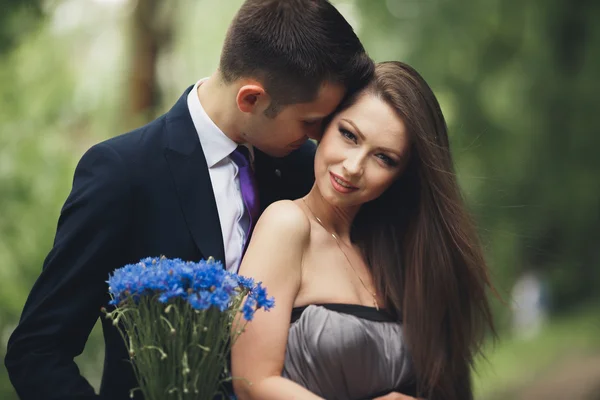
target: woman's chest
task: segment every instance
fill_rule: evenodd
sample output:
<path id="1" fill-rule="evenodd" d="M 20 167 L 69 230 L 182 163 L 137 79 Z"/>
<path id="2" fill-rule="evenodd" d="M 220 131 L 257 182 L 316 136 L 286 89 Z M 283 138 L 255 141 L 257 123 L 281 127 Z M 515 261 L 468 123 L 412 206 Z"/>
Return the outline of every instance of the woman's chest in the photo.
<path id="1" fill-rule="evenodd" d="M 368 267 L 354 249 L 344 252 L 335 244 L 324 243 L 317 246 L 313 246 L 305 255 L 302 266 L 302 278 L 300 290 L 297 296 L 296 304 L 305 304 L 323 302 L 333 302 L 357 304 L 369 304 L 373 302 L 371 293 L 375 292 L 371 274 Z"/>

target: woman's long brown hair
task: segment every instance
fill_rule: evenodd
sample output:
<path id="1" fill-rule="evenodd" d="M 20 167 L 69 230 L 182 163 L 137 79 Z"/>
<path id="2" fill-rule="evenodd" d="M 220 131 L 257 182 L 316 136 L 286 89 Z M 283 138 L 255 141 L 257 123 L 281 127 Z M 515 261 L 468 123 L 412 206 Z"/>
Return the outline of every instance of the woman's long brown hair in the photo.
<path id="1" fill-rule="evenodd" d="M 398 61 L 377 64 L 374 80 L 363 93 L 374 94 L 394 108 L 404 123 L 411 141 L 409 161 L 401 177 L 379 198 L 362 206 L 355 220 L 352 232 L 353 241 L 359 245 L 371 269 L 376 287 L 385 299 L 387 309 L 402 318 L 405 338 L 414 364 L 419 395 L 431 400 L 467 400 L 473 398 L 470 377 L 475 355 L 479 352 L 487 330 L 494 332 L 493 318 L 488 300 L 488 289 L 492 289 L 484 256 L 477 232 L 466 208 L 457 182 L 450 151 L 446 123 L 435 95 L 421 76 L 411 67 Z M 350 99 L 340 107 L 347 107 L 356 99 Z"/>

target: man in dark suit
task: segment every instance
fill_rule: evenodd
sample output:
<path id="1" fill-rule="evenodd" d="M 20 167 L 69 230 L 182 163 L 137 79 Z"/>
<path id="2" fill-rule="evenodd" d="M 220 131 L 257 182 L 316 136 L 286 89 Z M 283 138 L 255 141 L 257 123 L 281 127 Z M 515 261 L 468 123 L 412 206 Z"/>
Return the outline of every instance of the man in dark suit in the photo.
<path id="1" fill-rule="evenodd" d="M 43 269 L 26 302 L 19 325 L 11 336 L 5 361 L 12 382 L 22 400 L 67 399 L 127 399 L 136 384 L 124 344 L 116 329 L 103 317 L 102 324 L 106 347 L 103 377 L 99 396 L 80 373 L 73 359 L 82 352 L 92 328 L 109 300 L 106 281 L 110 271 L 149 256 L 177 257 L 186 260 L 197 260 L 213 256 L 229 270 L 236 271 L 257 214 L 251 211 L 244 196 L 245 179 L 251 179 L 262 210 L 275 200 L 301 198 L 312 187 L 314 146 L 306 138 L 319 138 L 323 119 L 333 112 L 344 96 L 363 86 L 373 73 L 373 65 L 349 24 L 326 0 L 248 0 L 243 5 L 230 26 L 222 52 L 219 68 L 214 74 L 187 89 L 170 111 L 141 128 L 95 145 L 84 154 L 75 171 L 72 190 L 61 212 L 53 248 L 44 262 Z M 243 175 L 240 160 L 251 166 L 249 175 Z"/>

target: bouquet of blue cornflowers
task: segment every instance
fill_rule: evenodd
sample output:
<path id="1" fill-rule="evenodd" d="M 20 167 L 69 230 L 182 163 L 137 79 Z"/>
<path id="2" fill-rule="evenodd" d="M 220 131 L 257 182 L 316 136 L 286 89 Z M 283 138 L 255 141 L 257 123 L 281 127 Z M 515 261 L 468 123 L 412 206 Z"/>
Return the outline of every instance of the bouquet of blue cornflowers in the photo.
<path id="1" fill-rule="evenodd" d="M 127 265 L 114 271 L 107 281 L 113 309 L 104 311 L 121 333 L 129 352 L 134 371 L 145 400 L 184 399 L 213 399 L 219 392 L 227 371 L 227 358 L 233 343 L 257 309 L 270 310 L 274 305 L 274 299 L 267 296 L 265 288 L 251 279 L 225 271 L 222 264 L 211 258 L 207 261 L 190 262 L 162 257 L 142 259 L 139 263 Z"/>

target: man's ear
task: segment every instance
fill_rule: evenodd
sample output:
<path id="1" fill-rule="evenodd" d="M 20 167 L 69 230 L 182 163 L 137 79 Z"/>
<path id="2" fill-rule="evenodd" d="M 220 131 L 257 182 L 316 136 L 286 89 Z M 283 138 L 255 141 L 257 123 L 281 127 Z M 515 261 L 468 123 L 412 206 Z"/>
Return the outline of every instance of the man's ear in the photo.
<path id="1" fill-rule="evenodd" d="M 266 104 L 268 101 L 268 95 L 265 90 L 261 85 L 253 84 L 248 84 L 241 87 L 238 91 L 236 99 L 236 103 L 241 112 L 248 113 L 252 113 L 261 108 L 261 104 Z"/>

